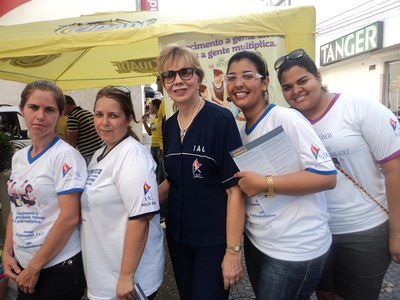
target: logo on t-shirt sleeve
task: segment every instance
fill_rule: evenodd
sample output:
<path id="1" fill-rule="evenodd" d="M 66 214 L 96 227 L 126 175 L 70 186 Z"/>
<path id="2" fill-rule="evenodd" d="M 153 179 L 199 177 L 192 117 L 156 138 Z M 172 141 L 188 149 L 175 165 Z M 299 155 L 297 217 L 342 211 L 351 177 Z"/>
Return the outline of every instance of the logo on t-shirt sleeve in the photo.
<path id="1" fill-rule="evenodd" d="M 313 145 L 311 147 L 311 151 L 313 155 L 315 158 L 316 159 L 318 159 L 318 156 L 320 149 L 316 147 Z"/>
<path id="2" fill-rule="evenodd" d="M 71 168 L 66 162 L 62 167 L 62 171 L 63 177 L 65 177 L 71 169 Z"/>
<path id="3" fill-rule="evenodd" d="M 149 207 L 157 205 L 157 203 L 154 199 L 152 194 L 151 187 L 146 181 L 143 186 L 144 196 L 144 200 L 142 204 L 140 205 L 143 207 Z"/>
<path id="4" fill-rule="evenodd" d="M 150 186 L 150 185 L 145 182 L 143 188 L 145 197 L 146 195 L 149 191 L 151 187 Z"/>
<path id="5" fill-rule="evenodd" d="M 396 120 L 390 119 L 390 124 L 394 131 L 396 130 L 397 122 Z"/>

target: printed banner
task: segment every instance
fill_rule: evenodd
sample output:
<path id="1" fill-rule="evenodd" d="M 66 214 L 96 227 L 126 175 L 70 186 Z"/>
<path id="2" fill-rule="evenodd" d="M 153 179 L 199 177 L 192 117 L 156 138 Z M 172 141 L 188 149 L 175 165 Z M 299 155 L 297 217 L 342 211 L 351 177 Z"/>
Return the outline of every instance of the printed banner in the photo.
<path id="1" fill-rule="evenodd" d="M 177 36 L 161 38 L 160 43 L 161 49 L 168 44 L 175 43 L 186 45 L 197 52 L 202 67 L 205 73 L 203 84 L 200 89 L 203 98 L 230 109 L 238 122 L 245 121 L 238 108 L 229 100 L 224 81 L 224 77 L 227 70 L 227 65 L 231 56 L 237 52 L 245 50 L 251 50 L 259 52 L 264 58 L 268 66 L 270 80 L 270 84 L 268 89 L 269 97 L 269 102 L 284 106 L 288 106 L 282 95 L 280 86 L 273 65 L 276 59 L 286 53 L 284 36 L 244 36 L 220 37 L 196 34 L 194 38 L 193 35 L 182 35 L 179 39 Z M 166 115 L 171 115 L 173 111 L 169 111 Z"/>

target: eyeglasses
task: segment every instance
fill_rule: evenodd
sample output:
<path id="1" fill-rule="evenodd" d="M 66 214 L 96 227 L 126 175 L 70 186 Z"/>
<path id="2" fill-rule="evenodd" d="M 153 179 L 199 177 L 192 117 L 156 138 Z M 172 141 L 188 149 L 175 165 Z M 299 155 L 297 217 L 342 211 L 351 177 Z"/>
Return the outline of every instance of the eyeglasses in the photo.
<path id="1" fill-rule="evenodd" d="M 245 72 L 239 75 L 233 74 L 227 74 L 225 77 L 225 81 L 227 85 L 234 83 L 239 77 L 243 80 L 241 81 L 252 81 L 250 80 L 265 78 L 261 74 L 252 72 L 248 71 L 250 72 Z"/>
<path id="2" fill-rule="evenodd" d="M 187 81 L 191 79 L 192 79 L 195 70 L 194 69 L 194 68 L 187 67 L 176 71 L 167 71 L 162 73 L 161 76 L 163 82 L 167 84 L 169 84 L 175 81 L 177 73 L 180 77 L 183 81 Z"/>
<path id="3" fill-rule="evenodd" d="M 301 48 L 299 49 L 294 50 L 288 54 L 281 57 L 277 59 L 274 65 L 274 69 L 277 71 L 286 64 L 287 60 L 296 60 L 308 54 Z"/>

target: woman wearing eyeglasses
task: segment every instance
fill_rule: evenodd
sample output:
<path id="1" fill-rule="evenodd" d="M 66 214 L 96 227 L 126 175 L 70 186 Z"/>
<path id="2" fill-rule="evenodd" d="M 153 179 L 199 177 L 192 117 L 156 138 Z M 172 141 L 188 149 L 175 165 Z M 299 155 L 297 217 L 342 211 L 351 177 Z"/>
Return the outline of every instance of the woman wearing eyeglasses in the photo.
<path id="1" fill-rule="evenodd" d="M 244 223 L 244 201 L 234 175 L 237 169 L 229 153 L 241 145 L 240 137 L 233 117 L 230 111 L 215 104 L 201 99 L 197 91 L 202 82 L 204 74 L 196 54 L 190 48 L 174 45 L 164 47 L 158 58 L 158 67 L 165 90 L 175 103 L 178 111 L 166 121 L 164 129 L 164 153 L 167 178 L 160 186 L 160 200 L 168 201 L 168 211 L 166 219 L 166 233 L 169 250 L 180 298 L 184 300 L 208 299 L 227 300 L 229 295 L 229 288 L 239 281 L 242 275 L 241 252 L 241 240 Z"/>
<path id="2" fill-rule="evenodd" d="M 136 120 L 129 89 L 121 86 L 108 86 L 103 88 L 97 93 L 94 109 L 94 124 L 98 134 L 106 146 L 96 151 L 88 167 L 88 177 L 85 189 L 81 198 L 82 221 L 81 230 L 82 249 L 85 273 L 88 287 L 88 296 L 91 300 L 110 299 L 133 299 L 134 295 L 135 284 L 139 285 L 149 300 L 154 298 L 162 282 L 164 263 L 163 232 L 160 226 L 158 191 L 155 169 L 156 165 L 148 149 L 137 141 L 136 136 L 130 127 L 131 122 Z"/>
<path id="3" fill-rule="evenodd" d="M 331 244 L 331 235 L 327 224 L 329 216 L 326 209 L 325 195 L 322 191 L 334 188 L 336 180 L 336 170 L 324 146 L 308 122 L 296 111 L 269 103 L 268 95 L 269 75 L 266 62 L 258 52 L 242 51 L 233 55 L 228 62 L 226 81 L 229 96 L 242 111 L 246 119 L 246 124 L 241 130 L 241 136 L 244 145 L 276 129 L 282 128 L 288 141 L 293 147 L 297 167 L 287 171 L 278 170 L 267 174 L 260 174 L 254 171 L 242 170 L 236 174 L 241 189 L 246 195 L 246 220 L 244 244 L 247 271 L 257 299 L 268 300 L 309 299 L 317 283 Z M 282 164 L 293 158 L 282 156 Z M 257 164 L 264 163 L 260 160 Z"/>
<path id="4" fill-rule="evenodd" d="M 327 192 L 328 210 L 331 215 L 329 223 L 333 238 L 332 248 L 325 271 L 318 286 L 320 299 L 332 299 L 335 292 L 345 299 L 378 299 L 383 279 L 391 259 L 396 263 L 400 261 L 400 125 L 392 112 L 377 101 L 369 101 L 365 99 L 358 99 L 336 93 L 331 93 L 321 84 L 322 79 L 315 64 L 303 49 L 297 49 L 278 59 L 275 64 L 284 97 L 290 106 L 298 110 L 309 120 L 338 165 L 338 169 L 343 171 L 338 172 L 338 183 L 335 189 Z M 389 207 L 389 215 L 385 211 Z"/>

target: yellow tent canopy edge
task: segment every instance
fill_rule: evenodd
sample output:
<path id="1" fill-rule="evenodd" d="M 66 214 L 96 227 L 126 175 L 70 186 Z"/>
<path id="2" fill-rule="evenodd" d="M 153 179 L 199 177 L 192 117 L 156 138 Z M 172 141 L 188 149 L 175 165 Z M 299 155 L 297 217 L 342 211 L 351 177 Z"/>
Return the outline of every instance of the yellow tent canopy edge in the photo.
<path id="1" fill-rule="evenodd" d="M 179 41 L 181 34 L 189 34 L 196 38 L 203 34 L 219 37 L 252 36 L 285 36 L 285 50 L 290 51 L 296 48 L 304 48 L 313 59 L 315 55 L 315 8 L 311 6 L 277 9 L 257 13 L 208 19 L 195 19 L 191 17 L 166 15 L 158 12 L 123 12 L 101 13 L 73 18 L 0 27 L 0 79 L 15 81 L 26 83 L 41 79 L 53 81 L 64 90 L 99 87 L 110 84 L 119 85 L 132 85 L 155 83 L 155 60 L 160 50 L 160 39 L 168 37 L 168 40 Z"/>
<path id="2" fill-rule="evenodd" d="M 74 18 L 30 23 L 18 25 L 0 27 L 0 58 L 54 54 L 69 51 L 79 50 L 84 48 L 108 45 L 129 44 L 148 39 L 172 35 L 179 33 L 202 33 L 221 36 L 246 36 L 285 35 L 288 51 L 301 46 L 314 58 L 315 52 L 315 8 L 311 6 L 283 9 L 273 9 L 265 12 L 201 20 L 180 16 L 167 15 L 157 12 L 130 12 L 108 13 L 89 15 Z M 87 27 L 88 31 L 74 32 L 74 25 L 78 24 L 106 22 L 113 19 L 118 19 L 124 21 L 144 24 L 150 20 L 156 20 L 153 24 L 141 27 L 118 28 L 109 30 L 96 30 L 90 31 L 89 24 Z"/>

